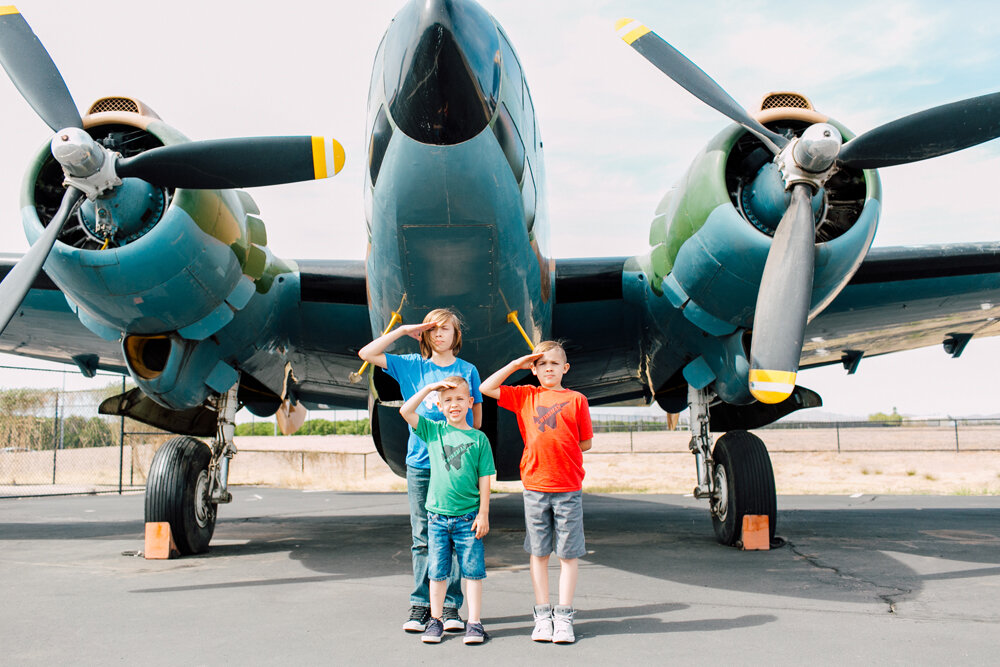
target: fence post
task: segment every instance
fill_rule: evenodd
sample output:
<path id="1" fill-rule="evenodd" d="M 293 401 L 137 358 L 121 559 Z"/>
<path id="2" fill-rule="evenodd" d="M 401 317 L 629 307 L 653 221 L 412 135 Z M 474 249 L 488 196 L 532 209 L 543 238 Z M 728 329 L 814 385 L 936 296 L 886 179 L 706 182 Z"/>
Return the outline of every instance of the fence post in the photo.
<path id="1" fill-rule="evenodd" d="M 632 425 L 631 423 L 629 428 L 630 442 L 630 453 L 634 453 L 633 438 L 633 430 Z"/>
<path id="2" fill-rule="evenodd" d="M 59 436 L 59 403 L 60 395 L 58 391 L 55 394 L 55 407 L 53 425 L 53 453 L 52 476 L 52 484 L 55 485 L 56 481 L 57 453 L 60 439 Z"/>
<path id="3" fill-rule="evenodd" d="M 120 496 L 122 494 L 123 486 L 123 457 L 124 447 L 125 425 L 125 417 L 123 412 L 120 418 L 120 446 L 119 469 L 119 486 L 118 491 Z M 122 394 L 125 394 L 125 376 L 122 374 Z"/>
<path id="4" fill-rule="evenodd" d="M 954 428 L 955 436 L 955 441 L 956 453 L 960 452 L 959 451 L 959 441 L 958 424 L 957 419 L 953 419 Z"/>
<path id="5" fill-rule="evenodd" d="M 841 452 L 840 434 L 839 421 L 835 422 L 836 430 L 837 449 L 837 453 L 840 454 Z"/>

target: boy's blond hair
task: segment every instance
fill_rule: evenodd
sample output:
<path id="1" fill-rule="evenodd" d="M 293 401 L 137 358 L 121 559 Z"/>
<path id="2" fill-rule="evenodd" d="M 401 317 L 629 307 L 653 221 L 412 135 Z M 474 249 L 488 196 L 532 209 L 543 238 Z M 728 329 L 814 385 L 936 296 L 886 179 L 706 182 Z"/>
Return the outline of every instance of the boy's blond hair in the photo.
<path id="1" fill-rule="evenodd" d="M 464 387 L 467 394 L 471 395 L 471 388 L 468 381 L 464 376 L 449 376 L 443 381 L 456 385 L 451 389 L 460 389 Z M 442 389 L 441 392 L 451 390 L 449 389 Z"/>
<path id="2" fill-rule="evenodd" d="M 433 322 L 438 324 L 451 323 L 455 332 L 452 347 L 452 353 L 457 356 L 462 346 L 461 321 L 456 313 L 448 308 L 440 308 L 430 311 L 423 320 L 424 323 Z M 422 356 L 427 359 L 431 358 L 433 352 L 433 348 L 430 341 L 431 330 L 422 332 L 419 343 Z"/>
<path id="3" fill-rule="evenodd" d="M 561 351 L 564 359 L 568 362 L 568 358 L 561 342 L 554 340 L 547 340 L 541 342 L 533 348 L 533 353 L 544 353 L 556 349 Z"/>

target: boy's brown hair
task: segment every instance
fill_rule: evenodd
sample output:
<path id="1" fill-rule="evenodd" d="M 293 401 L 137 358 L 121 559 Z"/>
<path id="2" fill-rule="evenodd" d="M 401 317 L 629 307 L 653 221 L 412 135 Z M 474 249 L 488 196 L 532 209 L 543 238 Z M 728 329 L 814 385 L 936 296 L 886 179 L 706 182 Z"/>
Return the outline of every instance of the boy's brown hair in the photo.
<path id="1" fill-rule="evenodd" d="M 433 322 L 438 324 L 451 323 L 455 333 L 451 352 L 457 356 L 462 346 L 461 321 L 457 314 L 449 308 L 440 308 L 430 311 L 423 320 L 424 323 Z M 430 342 L 430 337 L 432 329 L 422 332 L 419 343 L 422 356 L 427 359 L 431 358 L 433 352 L 433 348 Z"/>
<path id="2" fill-rule="evenodd" d="M 532 353 L 544 353 L 551 350 L 557 349 L 561 351 L 563 356 L 564 360 L 568 362 L 568 358 L 561 342 L 554 340 L 547 340 L 541 342 L 533 348 Z"/>

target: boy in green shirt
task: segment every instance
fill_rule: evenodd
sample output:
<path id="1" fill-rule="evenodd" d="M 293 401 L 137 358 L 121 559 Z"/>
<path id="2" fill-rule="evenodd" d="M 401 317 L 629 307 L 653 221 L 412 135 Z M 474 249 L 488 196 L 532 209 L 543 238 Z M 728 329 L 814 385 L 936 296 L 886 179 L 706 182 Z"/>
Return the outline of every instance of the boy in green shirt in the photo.
<path id="1" fill-rule="evenodd" d="M 403 404 L 399 413 L 413 428 L 416 435 L 427 444 L 431 467 L 426 506 L 428 514 L 428 572 L 430 583 L 431 618 L 422 637 L 424 643 L 439 643 L 443 634 L 442 612 L 454 550 L 457 555 L 462 578 L 466 580 L 466 597 L 469 613 L 464 642 L 468 644 L 481 643 L 488 638 L 481 621 L 482 582 L 486 575 L 482 539 L 489 531 L 490 476 L 496 472 L 489 441 L 483 433 L 469 426 L 465 417 L 474 403 L 465 377 L 454 376 L 425 386 Z M 435 390 L 439 409 L 447 417 L 445 422 L 431 421 L 416 413 L 417 408 Z"/>

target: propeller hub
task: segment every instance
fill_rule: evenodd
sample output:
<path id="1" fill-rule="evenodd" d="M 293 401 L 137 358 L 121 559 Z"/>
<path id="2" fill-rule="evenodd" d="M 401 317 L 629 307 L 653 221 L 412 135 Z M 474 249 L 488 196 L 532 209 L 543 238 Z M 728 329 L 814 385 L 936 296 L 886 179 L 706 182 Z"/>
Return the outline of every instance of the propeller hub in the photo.
<path id="1" fill-rule="evenodd" d="M 836 162 L 842 141 L 841 133 L 834 126 L 824 123 L 818 123 L 809 127 L 801 136 L 794 139 L 774 158 L 787 190 L 798 184 L 808 185 L 814 194 L 823 188 L 826 182 L 837 170 Z"/>
<path id="2" fill-rule="evenodd" d="M 842 142 L 842 135 L 834 126 L 824 123 L 817 123 L 806 129 L 795 144 L 793 151 L 795 162 L 804 170 L 815 173 L 821 173 L 827 171 L 834 163 L 839 153 Z"/>
<path id="3" fill-rule="evenodd" d="M 105 151 L 88 133 L 81 129 L 71 127 L 59 131 L 53 138 L 50 145 L 52 155 L 60 164 L 68 175 L 80 178 L 85 178 L 99 171 L 104 163 L 105 159 Z"/>

